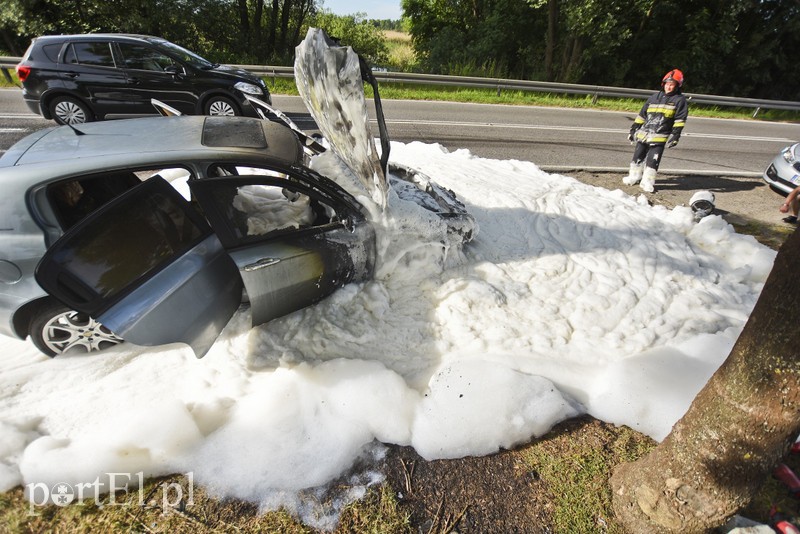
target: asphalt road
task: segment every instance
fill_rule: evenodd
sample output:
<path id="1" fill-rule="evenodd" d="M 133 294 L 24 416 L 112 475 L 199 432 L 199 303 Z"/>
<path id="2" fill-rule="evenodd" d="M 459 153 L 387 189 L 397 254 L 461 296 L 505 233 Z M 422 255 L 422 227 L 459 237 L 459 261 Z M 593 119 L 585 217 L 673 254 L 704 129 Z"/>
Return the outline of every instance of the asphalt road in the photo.
<path id="1" fill-rule="evenodd" d="M 562 170 L 619 171 L 627 169 L 633 148 L 626 138 L 635 113 L 574 109 L 416 101 L 383 101 L 390 136 L 394 140 L 408 142 L 415 140 L 428 143 L 439 143 L 451 150 L 464 148 L 481 157 L 500 159 L 518 159 L 532 161 L 547 171 Z M 678 148 L 667 150 L 661 168 L 662 172 L 686 174 L 759 175 L 781 148 L 800 139 L 800 125 L 757 121 L 711 119 L 690 117 Z M 299 98 L 275 96 L 275 103 L 291 116 L 304 116 L 304 108 Z M 305 128 L 314 124 L 307 122 L 298 125 Z"/>
<path id="2" fill-rule="evenodd" d="M 530 160 L 547 172 L 572 173 L 586 180 L 608 173 L 624 173 L 627 169 L 633 149 L 626 137 L 635 113 L 574 109 L 420 101 L 384 100 L 384 109 L 391 138 L 396 141 L 438 143 L 450 150 L 465 149 L 482 158 Z M 660 171 L 662 197 L 669 188 L 682 194 L 672 199 L 673 203 L 688 202 L 691 191 L 700 188 L 712 190 L 719 196 L 736 193 L 739 197 L 736 204 L 746 210 L 745 216 L 765 221 L 781 220 L 774 213 L 773 200 L 778 200 L 760 181 L 761 174 L 780 149 L 800 139 L 800 124 L 692 117 L 690 107 L 690 116 L 679 146 L 666 151 Z M 0 154 L 26 134 L 54 124 L 30 112 L 24 104 L 18 89 L 0 89 Z M 299 97 L 276 95 L 273 103 L 306 130 L 313 130 L 315 126 Z M 606 176 L 597 185 L 613 186 L 617 179 Z M 659 202 L 659 190 L 650 201 Z M 748 192 L 758 193 L 757 197 L 747 197 Z"/>

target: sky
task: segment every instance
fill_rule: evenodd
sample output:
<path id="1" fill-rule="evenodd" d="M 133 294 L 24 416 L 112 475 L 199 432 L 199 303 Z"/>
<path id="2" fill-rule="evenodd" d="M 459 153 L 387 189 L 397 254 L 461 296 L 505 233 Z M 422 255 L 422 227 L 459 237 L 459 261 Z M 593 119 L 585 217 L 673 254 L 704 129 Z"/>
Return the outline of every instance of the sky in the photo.
<path id="1" fill-rule="evenodd" d="M 381 20 L 385 19 L 398 20 L 402 18 L 401 0 L 324 0 L 323 8 L 331 11 L 337 15 L 351 15 L 357 13 L 367 13 L 367 19 L 376 19 Z"/>
<path id="2" fill-rule="evenodd" d="M 532 161 L 483 159 L 463 149 L 450 151 L 437 143 L 392 143 L 390 161 L 412 167 L 459 196 L 480 227 L 473 241 L 461 247 L 437 218 L 389 190 L 385 211 L 369 180 L 355 181 L 332 150 L 314 158 L 311 166 L 340 183 L 366 206 L 375 231 L 378 256 L 374 281 L 348 284 L 317 304 L 252 329 L 247 307 L 239 310 L 202 360 L 181 344 L 147 348 L 124 343 L 99 354 L 65 354 L 50 360 L 29 343 L 0 335 L 0 492 L 23 484 L 37 503 L 36 489 L 110 483 L 115 473 L 150 477 L 182 472 L 215 496 L 244 499 L 267 511 L 284 507 L 313 528 L 332 530 L 343 507 L 383 479 L 378 467 L 388 444 L 411 446 L 426 460 L 485 455 L 531 441 L 561 421 L 583 413 L 663 439 L 731 350 L 756 301 L 777 254 L 751 237 L 739 234 L 717 214 L 696 221 L 689 207 L 650 206 L 645 198 L 586 185 L 569 176 L 545 173 Z M 333 121 L 359 129 L 357 113 L 366 121 L 366 109 L 353 93 L 336 100 L 351 119 Z M 349 152 L 373 153 L 374 143 L 364 146 L 364 132 L 351 132 L 331 143 L 353 143 Z M 330 70 L 345 92 L 353 87 L 339 68 Z M 333 87 L 320 84 L 317 89 L 331 96 Z"/>

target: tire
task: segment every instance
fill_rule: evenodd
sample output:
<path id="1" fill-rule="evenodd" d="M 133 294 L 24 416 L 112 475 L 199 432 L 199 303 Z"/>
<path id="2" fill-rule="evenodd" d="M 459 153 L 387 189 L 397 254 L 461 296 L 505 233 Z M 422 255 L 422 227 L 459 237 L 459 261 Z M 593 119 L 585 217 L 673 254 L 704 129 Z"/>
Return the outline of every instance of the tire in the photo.
<path id="1" fill-rule="evenodd" d="M 54 357 L 67 351 L 82 352 L 86 353 L 99 351 L 124 341 L 109 330 L 83 313 L 74 311 L 56 302 L 50 302 L 41 308 L 31 322 L 29 334 L 35 346 L 43 353 L 49 356 Z"/>
<path id="2" fill-rule="evenodd" d="M 55 122 L 62 125 L 71 124 L 80 124 L 93 121 L 93 117 L 90 111 L 86 105 L 76 98 L 65 96 L 57 96 L 49 103 L 49 109 L 52 117 Z"/>
<path id="3" fill-rule="evenodd" d="M 236 116 L 241 115 L 237 106 L 230 98 L 219 96 L 213 96 L 205 103 L 204 110 L 204 114 L 215 116 Z"/>

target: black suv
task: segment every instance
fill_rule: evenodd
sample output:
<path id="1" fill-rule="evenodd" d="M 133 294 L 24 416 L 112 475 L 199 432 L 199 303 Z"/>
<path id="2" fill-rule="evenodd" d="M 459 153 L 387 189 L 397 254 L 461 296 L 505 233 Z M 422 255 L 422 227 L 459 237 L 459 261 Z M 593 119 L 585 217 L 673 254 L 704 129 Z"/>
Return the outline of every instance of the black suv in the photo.
<path id="1" fill-rule="evenodd" d="M 262 79 L 245 70 L 212 63 L 192 52 L 159 37 L 122 34 L 87 34 L 76 35 L 43 36 L 34 39 L 16 70 L 23 87 L 23 97 L 31 110 L 60 124 L 73 124 L 106 119 L 152 115 L 155 111 L 150 99 L 154 98 L 186 114 L 258 116 L 245 97 L 245 93 L 271 103 L 270 95 Z"/>

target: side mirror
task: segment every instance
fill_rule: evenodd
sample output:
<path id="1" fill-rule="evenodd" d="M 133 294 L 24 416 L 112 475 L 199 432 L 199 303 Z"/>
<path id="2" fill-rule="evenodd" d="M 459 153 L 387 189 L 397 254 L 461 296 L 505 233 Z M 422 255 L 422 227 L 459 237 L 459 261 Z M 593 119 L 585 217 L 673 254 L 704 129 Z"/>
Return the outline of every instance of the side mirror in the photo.
<path id="1" fill-rule="evenodd" d="M 182 69 L 175 65 L 169 65 L 163 70 L 166 72 L 173 75 L 177 75 L 182 74 Z"/>

